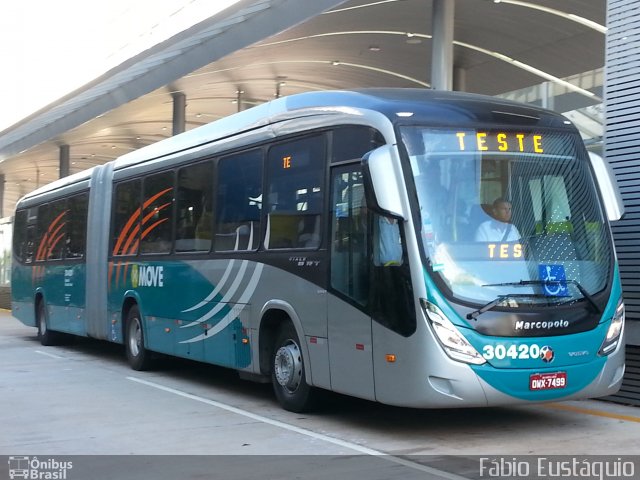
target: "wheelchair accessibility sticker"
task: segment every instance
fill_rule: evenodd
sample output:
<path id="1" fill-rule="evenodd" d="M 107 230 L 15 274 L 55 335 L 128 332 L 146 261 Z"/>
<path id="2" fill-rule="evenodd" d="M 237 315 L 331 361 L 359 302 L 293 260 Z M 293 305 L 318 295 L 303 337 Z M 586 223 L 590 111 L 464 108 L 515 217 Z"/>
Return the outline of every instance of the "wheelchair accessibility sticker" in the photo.
<path id="1" fill-rule="evenodd" d="M 543 291 L 546 296 L 567 296 L 569 295 L 564 267 L 563 265 L 539 265 L 539 273 L 540 279 L 543 283 Z"/>

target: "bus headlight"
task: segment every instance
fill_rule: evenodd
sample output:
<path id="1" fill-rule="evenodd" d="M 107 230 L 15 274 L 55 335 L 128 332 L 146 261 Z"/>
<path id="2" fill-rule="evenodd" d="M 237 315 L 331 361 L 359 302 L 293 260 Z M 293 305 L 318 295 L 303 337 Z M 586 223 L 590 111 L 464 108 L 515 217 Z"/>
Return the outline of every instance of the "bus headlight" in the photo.
<path id="1" fill-rule="evenodd" d="M 617 307 L 614 315 L 612 319 L 605 338 L 597 355 L 604 356 L 609 354 L 615 350 L 619 342 L 624 325 L 625 315 L 624 303 L 621 300 Z"/>
<path id="2" fill-rule="evenodd" d="M 435 334 L 446 353 L 452 359 L 466 363 L 477 364 L 482 364 L 487 362 L 446 317 L 438 307 L 424 299 L 421 299 L 421 304 L 430 323 Z"/>

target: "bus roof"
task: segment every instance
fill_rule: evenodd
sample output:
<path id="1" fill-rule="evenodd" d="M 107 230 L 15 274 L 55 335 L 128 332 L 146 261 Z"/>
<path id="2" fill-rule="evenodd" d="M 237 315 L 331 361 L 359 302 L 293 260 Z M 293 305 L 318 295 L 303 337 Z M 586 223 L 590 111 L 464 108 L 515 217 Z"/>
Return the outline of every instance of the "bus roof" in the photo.
<path id="1" fill-rule="evenodd" d="M 308 92 L 279 98 L 166 139 L 126 154 L 114 160 L 114 171 L 119 169 L 172 154 L 296 117 L 327 114 L 339 112 L 361 115 L 362 110 L 378 111 L 393 121 L 398 120 L 398 113 L 411 112 L 422 119 L 429 118 L 437 121 L 444 126 L 481 123 L 512 123 L 515 119 L 524 124 L 533 124 L 540 126 L 566 127 L 570 122 L 560 114 L 534 106 L 483 95 L 425 89 L 385 88 L 375 88 L 361 90 Z M 55 181 L 24 196 L 27 198 L 58 189 L 91 178 L 91 169 Z"/>
<path id="2" fill-rule="evenodd" d="M 336 112 L 348 113 L 348 109 L 364 109 L 377 111 L 394 120 L 398 112 L 414 111 L 446 123 L 447 118 L 452 124 L 463 120 L 467 123 L 496 121 L 496 114 L 510 115 L 525 123 L 529 120 L 543 121 L 548 126 L 561 126 L 567 119 L 556 113 L 534 106 L 483 95 L 425 89 L 390 88 L 374 88 L 361 90 L 308 92 L 280 98 L 232 115 L 126 154 L 115 161 L 115 170 L 143 161 L 153 159 L 218 140 L 294 117 Z M 358 114 L 358 110 L 353 110 L 353 114 Z"/>

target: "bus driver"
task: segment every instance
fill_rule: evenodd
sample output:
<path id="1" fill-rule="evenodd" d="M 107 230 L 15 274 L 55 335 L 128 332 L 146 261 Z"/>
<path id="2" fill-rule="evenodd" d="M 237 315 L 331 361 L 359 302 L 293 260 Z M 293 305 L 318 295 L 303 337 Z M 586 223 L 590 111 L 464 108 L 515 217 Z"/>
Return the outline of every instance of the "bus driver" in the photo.
<path id="1" fill-rule="evenodd" d="M 475 240 L 483 242 L 509 242 L 519 240 L 521 236 L 516 226 L 511 223 L 512 207 L 510 202 L 502 198 L 497 198 L 492 205 L 492 213 L 493 219 L 484 222 L 480 224 L 475 234 Z"/>

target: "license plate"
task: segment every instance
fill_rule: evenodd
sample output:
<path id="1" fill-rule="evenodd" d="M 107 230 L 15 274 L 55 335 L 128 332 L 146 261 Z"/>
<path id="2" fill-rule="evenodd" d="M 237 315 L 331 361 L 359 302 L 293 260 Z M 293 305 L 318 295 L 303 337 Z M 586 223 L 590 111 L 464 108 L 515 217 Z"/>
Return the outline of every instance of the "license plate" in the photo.
<path id="1" fill-rule="evenodd" d="M 553 372 L 555 373 L 532 374 L 530 377 L 529 387 L 531 391 L 547 390 L 554 389 L 564 389 L 567 385 L 567 376 L 566 372 Z"/>

